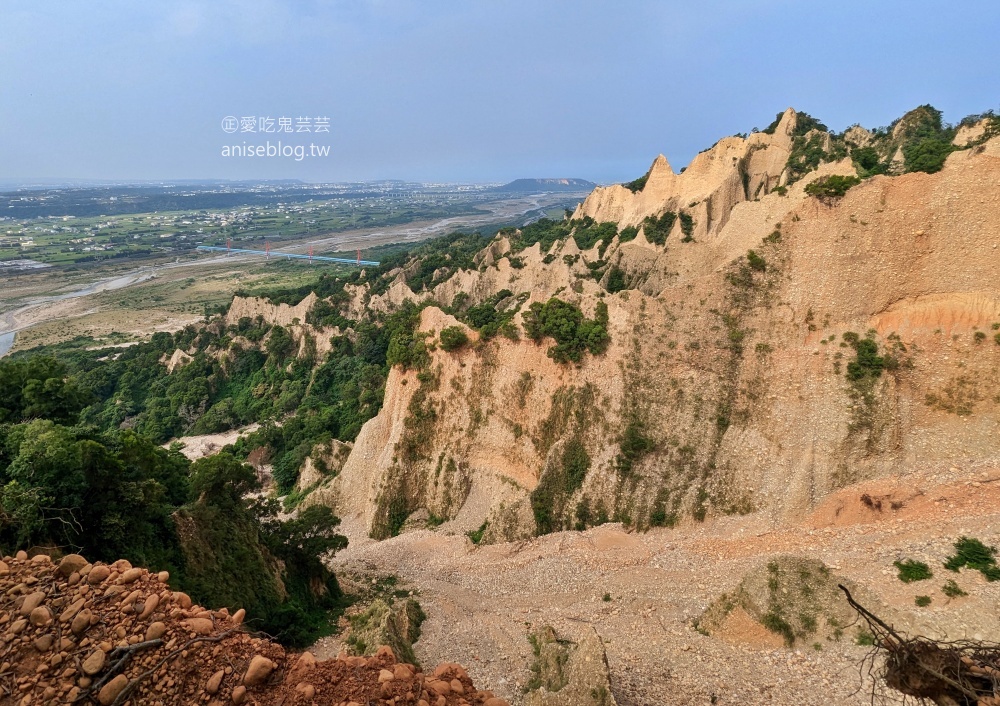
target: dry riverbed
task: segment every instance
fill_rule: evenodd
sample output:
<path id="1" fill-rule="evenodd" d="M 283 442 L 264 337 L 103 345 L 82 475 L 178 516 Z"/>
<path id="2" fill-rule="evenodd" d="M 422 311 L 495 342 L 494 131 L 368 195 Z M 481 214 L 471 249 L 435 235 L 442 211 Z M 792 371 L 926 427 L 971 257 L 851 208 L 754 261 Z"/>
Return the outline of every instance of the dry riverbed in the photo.
<path id="1" fill-rule="evenodd" d="M 849 625 L 842 640 L 797 644 L 789 650 L 757 623 L 719 638 L 699 634 L 693 623 L 711 602 L 735 587 L 746 573 L 783 553 L 823 560 L 836 573 L 872 591 L 912 630 L 937 637 L 1000 639 L 996 609 L 1000 588 L 971 571 L 949 572 L 940 567 L 960 534 L 997 544 L 1000 509 L 1000 466 L 967 469 L 947 468 L 917 476 L 884 479 L 845 489 L 827 499 L 813 514 L 792 524 L 772 523 L 761 517 L 724 518 L 698 525 L 633 534 L 618 524 L 550 535 L 527 542 L 476 547 L 464 534 L 421 530 L 378 543 L 366 539 L 347 521 L 353 544 L 334 559 L 336 570 L 371 575 L 398 575 L 401 587 L 415 590 L 428 617 L 414 650 L 425 664 L 449 660 L 465 664 L 476 683 L 520 704 L 533 656 L 527 633 L 545 623 L 570 640 L 592 625 L 606 642 L 612 687 L 619 704 L 870 704 L 871 683 L 862 680 L 858 666 L 870 649 L 854 644 L 855 627 Z M 898 580 L 892 562 L 905 556 L 923 560 L 936 569 L 934 580 L 906 585 Z M 954 601 L 941 595 L 940 585 L 952 577 L 971 595 Z M 860 497 L 865 494 L 902 503 L 897 510 L 870 508 Z M 935 599 L 929 608 L 916 608 L 913 597 L 927 592 Z"/>

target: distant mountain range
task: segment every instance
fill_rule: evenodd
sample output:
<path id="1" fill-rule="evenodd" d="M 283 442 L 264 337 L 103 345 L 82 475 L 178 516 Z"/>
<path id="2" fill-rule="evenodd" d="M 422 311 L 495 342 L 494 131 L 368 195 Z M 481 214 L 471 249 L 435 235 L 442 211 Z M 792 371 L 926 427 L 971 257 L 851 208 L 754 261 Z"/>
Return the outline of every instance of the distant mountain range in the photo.
<path id="1" fill-rule="evenodd" d="M 593 190 L 597 185 L 592 182 L 586 180 L 570 178 L 522 178 L 501 186 L 494 187 L 493 191 L 502 192 L 581 192 Z"/>

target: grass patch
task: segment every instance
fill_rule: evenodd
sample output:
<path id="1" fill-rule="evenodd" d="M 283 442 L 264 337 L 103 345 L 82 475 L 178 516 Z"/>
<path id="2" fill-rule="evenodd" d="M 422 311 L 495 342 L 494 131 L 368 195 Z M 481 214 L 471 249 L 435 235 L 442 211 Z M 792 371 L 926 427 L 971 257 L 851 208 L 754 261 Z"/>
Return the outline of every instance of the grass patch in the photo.
<path id="1" fill-rule="evenodd" d="M 471 530 L 466 533 L 467 537 L 476 545 L 480 545 L 489 523 L 485 520 L 477 530 Z"/>
<path id="2" fill-rule="evenodd" d="M 777 610 L 775 606 L 772 609 L 761 617 L 761 624 L 770 631 L 783 637 L 786 646 L 791 647 L 795 641 L 795 635 L 792 627 Z"/>
<path id="3" fill-rule="evenodd" d="M 961 589 L 953 579 L 949 579 L 942 587 L 941 590 L 944 595 L 950 598 L 954 598 L 966 596 L 969 594 Z"/>
<path id="4" fill-rule="evenodd" d="M 899 580 L 905 583 L 911 583 L 917 581 L 926 580 L 932 578 L 933 574 L 929 567 L 926 563 L 914 560 L 907 559 L 907 560 L 894 562 L 894 566 L 899 570 L 898 576 Z"/>
<path id="5" fill-rule="evenodd" d="M 1000 580 L 1000 569 L 996 561 L 996 548 L 983 544 L 979 539 L 963 537 L 954 543 L 955 554 L 947 559 L 944 564 L 945 568 L 956 572 L 963 567 L 967 567 L 980 571 L 989 582 Z"/>

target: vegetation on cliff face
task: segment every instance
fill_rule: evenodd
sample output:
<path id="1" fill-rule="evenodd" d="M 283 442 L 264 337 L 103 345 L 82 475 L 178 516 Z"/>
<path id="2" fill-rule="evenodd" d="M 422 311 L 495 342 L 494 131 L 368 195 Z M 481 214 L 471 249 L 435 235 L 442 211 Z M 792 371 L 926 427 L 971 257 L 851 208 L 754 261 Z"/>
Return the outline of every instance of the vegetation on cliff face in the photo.
<path id="1" fill-rule="evenodd" d="M 632 181 L 623 184 L 624 187 L 635 193 L 641 192 L 644 188 L 648 180 L 650 172 L 648 170 L 644 175 Z"/>
<path id="2" fill-rule="evenodd" d="M 581 250 L 589 250 L 601 240 L 603 249 L 607 247 L 618 232 L 618 225 L 613 222 L 599 223 L 588 216 L 581 219 L 557 221 L 545 218 L 518 229 L 503 229 L 498 234 L 509 237 L 514 253 L 539 242 L 542 252 L 548 251 L 557 240 L 564 240 L 571 236 Z"/>
<path id="3" fill-rule="evenodd" d="M 669 209 L 658 217 L 654 216 L 649 216 L 644 219 L 643 224 L 644 235 L 649 242 L 657 245 L 661 245 L 665 244 L 667 238 L 677 218 L 677 213 Z"/>
<path id="4" fill-rule="evenodd" d="M 246 583 L 279 604 L 286 591 L 305 613 L 325 604 L 304 580 L 317 578 L 333 601 L 337 592 L 324 570 L 288 548 L 322 538 L 335 551 L 336 518 L 304 513 L 308 527 L 276 523 L 268 507 L 232 501 L 211 484 L 195 489 L 202 467 L 246 490 L 246 457 L 270 464 L 280 494 L 293 489 L 304 460 L 333 438 L 349 442 L 380 409 L 390 367 L 419 371 L 420 390 L 412 397 L 399 458 L 397 493 L 380 498 L 380 536 L 394 535 L 425 498 L 407 463 L 429 461 L 438 404 L 432 394 L 438 373 L 428 367 L 435 339 L 417 330 L 423 304 L 407 303 L 353 320 L 348 305 L 363 288 L 362 299 L 385 293 L 398 281 L 423 294 L 459 270 L 487 270 L 479 254 L 491 241 L 480 234 L 456 233 L 385 257 L 381 267 L 340 277 L 320 276 L 312 286 L 270 293 L 271 301 L 294 303 L 313 290 L 321 299 L 305 318 L 313 326 L 341 328 L 330 340 L 331 353 L 320 357 L 312 332 L 268 324 L 263 318 L 243 318 L 230 325 L 219 317 L 112 353 L 70 347 L 60 350 L 60 362 L 28 352 L 0 365 L 0 543 L 79 548 L 98 558 L 124 558 L 170 570 L 210 602 L 246 601 L 238 587 L 214 585 L 211 572 L 221 565 L 251 571 Z M 757 381 L 742 377 L 754 309 L 765 305 L 769 288 L 781 273 L 780 224 L 768 238 L 723 270 L 726 304 L 712 330 L 719 330 L 718 398 L 684 402 L 690 415 L 706 414 L 710 425 L 700 442 L 654 429 L 650 420 L 623 414 L 608 435 L 620 453 L 605 455 L 609 475 L 640 488 L 645 459 L 663 460 L 674 485 L 656 486 L 643 506 L 610 508 L 612 517 L 633 519 L 635 526 L 672 525 L 684 509 L 703 519 L 709 505 L 726 513 L 752 507 L 742 497 L 726 497 L 710 481 L 725 474 L 713 464 L 724 435 L 746 412 Z M 787 167 L 790 180 L 806 177 L 824 163 L 850 156 L 859 176 L 828 175 L 807 185 L 806 194 L 833 200 L 872 175 L 939 170 L 952 150 L 955 132 L 931 106 L 922 106 L 888 127 L 869 133 L 830 134 L 820 122 L 800 112 Z M 560 364 L 580 363 L 607 350 L 610 341 L 608 307 L 600 300 L 591 319 L 578 306 L 555 296 L 524 309 L 529 287 L 519 292 L 516 276 L 505 289 L 459 292 L 443 308 L 488 341 L 497 334 L 517 339 L 516 314 L 522 312 L 525 333 Z M 608 520 L 602 497 L 579 497 L 592 464 L 598 464 L 595 441 L 566 427 L 539 454 L 549 460 L 530 503 L 540 532 Z M 585 262 L 593 277 L 621 301 L 643 280 L 642 269 L 616 251 L 603 260 L 611 241 L 636 239 L 639 228 L 566 217 L 503 231 L 514 254 L 538 242 L 543 253 L 571 235 L 584 250 L 602 244 L 599 261 Z M 882 352 L 874 337 L 847 334 L 842 347 L 853 355 L 845 375 L 855 410 L 851 430 L 871 425 L 877 394 L 897 363 L 898 351 L 888 343 Z M 237 442 L 217 464 L 193 464 L 157 445 L 182 434 L 222 432 L 253 422 L 261 428 Z M 664 203 L 666 210 L 641 222 L 647 241 L 663 246 L 675 226 L 689 243 L 696 229 L 693 214 Z M 437 339 L 445 352 L 470 347 L 462 356 L 482 356 L 490 344 L 471 344 L 462 327 L 444 327 Z M 286 619 L 259 606 L 249 611 L 274 624 L 309 624 L 311 617 Z M 191 357 L 168 373 L 165 362 L 178 348 Z M 462 458 L 442 457 L 443 473 L 462 472 Z M 988 122 L 986 135 L 1000 134 L 1000 120 L 979 116 Z M 706 341 L 680 341 L 692 357 Z M 224 547 L 227 533 L 239 538 L 239 552 Z M 579 254 L 563 256 L 569 268 L 584 259 Z M 757 357 L 772 349 L 758 337 Z M 553 252 L 544 263 L 560 262 Z"/>
<path id="5" fill-rule="evenodd" d="M 540 343 L 547 337 L 555 339 L 556 344 L 548 349 L 548 355 L 559 363 L 582 362 L 583 354 L 588 351 L 595 356 L 606 351 L 610 341 L 610 337 L 607 330 L 608 316 L 607 305 L 603 302 L 598 302 L 594 320 L 585 317 L 579 307 L 554 297 L 543 304 L 538 302 L 533 303 L 524 315 L 524 326 L 526 334 L 535 341 Z"/>
<path id="6" fill-rule="evenodd" d="M 569 500 L 582 486 L 593 461 L 586 447 L 587 433 L 597 420 L 596 390 L 590 384 L 578 388 L 573 387 L 561 389 L 553 396 L 550 414 L 541 426 L 539 436 L 533 440 L 537 450 L 548 459 L 537 486 L 529 496 L 538 534 L 545 534 L 570 527 Z M 590 522 L 589 507 L 584 522 Z M 562 439 L 561 447 L 557 445 L 557 439 Z"/>
<path id="7" fill-rule="evenodd" d="M 967 117 L 958 125 L 971 125 L 985 121 L 985 130 L 982 136 L 967 145 L 953 145 L 958 126 L 943 123 L 942 112 L 929 105 L 923 105 L 909 112 L 888 126 L 874 129 L 859 144 L 848 130 L 842 133 L 831 133 L 826 126 L 804 113 L 797 113 L 797 125 L 793 133 L 793 146 L 787 162 L 788 183 L 793 183 L 816 169 L 823 163 L 836 161 L 850 156 L 861 179 L 877 175 L 916 172 L 934 173 L 940 171 L 950 153 L 974 146 L 1000 132 L 1000 121 L 991 112 Z M 773 134 L 777 121 L 768 128 Z M 839 197 L 842 193 L 824 195 Z"/>
<path id="8" fill-rule="evenodd" d="M 28 367 L 19 361 L 0 362 L 0 386 L 12 392 L 6 414 L 15 422 L 0 425 L 0 546 L 5 552 L 32 547 L 54 552 L 81 552 L 92 558 L 110 561 L 125 558 L 134 563 L 170 571 L 177 586 L 203 603 L 246 609 L 254 625 L 290 643 L 305 644 L 328 624 L 327 612 L 338 605 L 342 597 L 335 578 L 323 567 L 320 557 L 347 544 L 335 531 L 339 521 L 327 508 L 307 512 L 290 522 L 279 522 L 275 502 L 250 502 L 248 494 L 260 487 L 253 469 L 226 453 L 191 463 L 179 453 L 161 448 L 154 441 L 132 429 L 101 430 L 78 419 L 85 395 L 67 393 L 84 389 L 81 379 L 66 375 L 61 384 L 48 384 L 52 398 L 34 389 L 38 379 L 60 369 L 54 361 L 37 358 Z M 37 418 L 21 422 L 29 408 Z M 52 419 L 40 418 L 44 410 L 52 410 Z"/>
<path id="9" fill-rule="evenodd" d="M 817 197 L 825 201 L 830 201 L 843 197 L 849 189 L 861 183 L 861 179 L 856 176 L 832 175 L 812 182 L 807 185 L 804 190 L 806 194 Z"/>

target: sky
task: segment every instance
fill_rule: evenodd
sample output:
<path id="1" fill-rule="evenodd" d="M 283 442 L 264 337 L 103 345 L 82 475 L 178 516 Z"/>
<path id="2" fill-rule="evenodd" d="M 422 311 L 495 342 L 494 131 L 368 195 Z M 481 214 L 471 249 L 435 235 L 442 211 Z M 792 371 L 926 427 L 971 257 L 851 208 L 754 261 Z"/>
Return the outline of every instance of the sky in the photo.
<path id="1" fill-rule="evenodd" d="M 433 182 L 500 182 L 521 177 L 576 177 L 604 183 L 634 179 L 662 152 L 676 169 L 723 136 L 765 127 L 787 106 L 808 112 L 838 131 L 857 122 L 870 128 L 885 125 L 917 105 L 931 103 L 954 122 L 971 113 L 1000 108 L 1000 2 L 971 0 L 946 5 L 922 0 L 875 0 L 810 3 L 797 0 L 215 0 L 4 0 L 0 5 L 0 182 L 52 179 L 135 180 L 218 179 L 297 179 L 316 182 L 393 179 Z M 263 150 L 263 156 L 224 155 L 233 145 Z M 296 159 L 296 147 L 308 152 L 313 144 L 329 153 Z M 290 118 L 292 132 L 280 132 L 281 118 Z"/>

